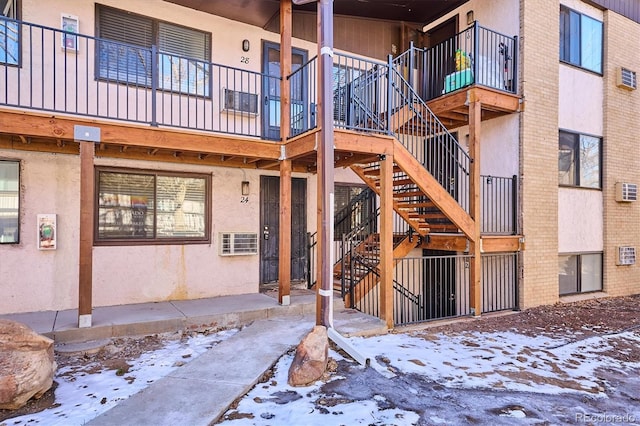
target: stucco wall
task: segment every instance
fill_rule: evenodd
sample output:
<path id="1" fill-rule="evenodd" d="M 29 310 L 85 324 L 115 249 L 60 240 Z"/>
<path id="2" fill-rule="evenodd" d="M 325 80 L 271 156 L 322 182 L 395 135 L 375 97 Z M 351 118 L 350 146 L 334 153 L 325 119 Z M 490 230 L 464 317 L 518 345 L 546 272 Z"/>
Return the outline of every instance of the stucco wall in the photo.
<path id="1" fill-rule="evenodd" d="M 459 30 L 461 31 L 468 27 L 467 20 L 467 13 L 472 10 L 474 18 L 482 26 L 504 34 L 510 36 L 518 35 L 520 31 L 519 24 L 519 3 L 514 0 L 471 0 L 462 6 L 426 26 L 424 30 L 436 27 L 452 17 L 458 14 Z"/>
<path id="2" fill-rule="evenodd" d="M 78 289 L 79 206 L 80 174 L 78 157 L 73 155 L 45 154 L 0 150 L 0 158 L 20 161 L 20 243 L 0 245 L 0 285 L 2 292 L 0 299 L 0 313 L 6 313 L 55 309 L 57 307 L 71 308 L 77 307 Z M 57 214 L 57 250 L 40 251 L 37 247 L 37 214 Z"/>

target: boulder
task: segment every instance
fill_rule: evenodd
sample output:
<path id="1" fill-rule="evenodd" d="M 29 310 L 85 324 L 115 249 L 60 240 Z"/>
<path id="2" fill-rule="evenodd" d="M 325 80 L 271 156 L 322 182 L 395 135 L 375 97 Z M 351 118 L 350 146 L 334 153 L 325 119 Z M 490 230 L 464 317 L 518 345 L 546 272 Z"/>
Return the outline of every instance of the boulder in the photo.
<path id="1" fill-rule="evenodd" d="M 24 406 L 29 399 L 41 397 L 52 385 L 57 365 L 54 359 L 53 340 L 38 334 L 25 325 L 14 321 L 0 319 L 0 409 L 14 410 Z"/>
<path id="2" fill-rule="evenodd" d="M 301 341 L 296 350 L 295 356 L 288 373 L 288 383 L 292 386 L 305 386 L 310 384 L 321 378 L 326 370 L 328 361 L 328 351 L 329 345 L 326 326 L 315 326 L 313 330 Z"/>

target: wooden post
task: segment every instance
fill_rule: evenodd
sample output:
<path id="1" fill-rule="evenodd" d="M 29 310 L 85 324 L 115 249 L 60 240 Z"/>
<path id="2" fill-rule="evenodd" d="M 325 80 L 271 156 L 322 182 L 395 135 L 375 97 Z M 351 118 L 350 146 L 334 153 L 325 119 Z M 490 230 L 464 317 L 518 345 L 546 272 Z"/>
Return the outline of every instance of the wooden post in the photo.
<path id="1" fill-rule="evenodd" d="M 80 146 L 80 218 L 79 241 L 79 290 L 78 327 L 91 327 L 92 323 L 92 256 L 94 233 L 94 201 L 95 185 L 94 166 L 95 142 L 79 142 Z"/>
<path id="2" fill-rule="evenodd" d="M 280 198 L 279 227 L 279 247 L 278 258 L 279 266 L 278 283 L 278 300 L 281 305 L 290 305 L 291 263 L 291 204 L 292 200 L 291 193 L 292 186 L 291 175 L 291 160 L 283 159 L 280 163 Z M 281 139 L 284 143 L 289 138 L 291 125 L 290 121 L 291 109 L 290 86 L 287 77 L 291 74 L 292 64 L 292 4 L 291 0 L 281 0 L 280 13 L 280 65 L 281 69 L 280 100 L 281 115 L 280 128 Z"/>
<path id="3" fill-rule="evenodd" d="M 333 0 L 319 0 L 318 5 L 318 36 L 319 116 L 318 163 L 318 182 L 317 191 L 318 213 L 318 270 L 316 324 L 328 327 L 332 327 L 333 271 L 331 252 L 333 234 L 334 173 L 334 144 L 332 103 L 333 99 L 332 85 L 333 73 Z"/>
<path id="4" fill-rule="evenodd" d="M 482 309 L 482 297 L 481 276 L 482 278 L 481 240 L 480 236 L 481 230 L 481 219 L 480 190 L 481 186 L 480 169 L 480 140 L 481 118 L 481 103 L 478 101 L 473 101 L 469 107 L 469 151 L 471 160 L 470 167 L 469 202 L 470 214 L 474 222 L 474 230 L 475 240 L 471 242 L 470 254 L 473 256 L 471 260 L 470 279 L 470 305 L 473 315 L 480 316 Z"/>
<path id="5" fill-rule="evenodd" d="M 291 261 L 291 233 L 292 225 L 291 221 L 292 217 L 291 207 L 292 199 L 291 193 L 292 189 L 292 181 L 291 174 L 292 166 L 290 160 L 282 160 L 280 163 L 280 205 L 279 220 L 280 224 L 279 247 L 279 285 L 278 300 L 281 305 L 290 305 Z"/>
<path id="6" fill-rule="evenodd" d="M 381 318 L 385 321 L 388 328 L 392 329 L 394 325 L 393 310 L 393 271 L 394 267 L 393 256 L 393 155 L 386 155 L 380 162 L 380 260 L 380 282 L 379 286 L 380 304 L 380 312 Z"/>

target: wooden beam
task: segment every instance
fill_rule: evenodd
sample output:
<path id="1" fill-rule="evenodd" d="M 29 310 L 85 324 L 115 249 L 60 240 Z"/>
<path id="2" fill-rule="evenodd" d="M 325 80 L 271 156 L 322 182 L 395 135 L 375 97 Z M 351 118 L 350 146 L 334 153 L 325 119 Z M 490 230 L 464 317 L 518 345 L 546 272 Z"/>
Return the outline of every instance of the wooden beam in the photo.
<path id="1" fill-rule="evenodd" d="M 481 249 L 483 253 L 492 253 L 515 252 L 521 251 L 523 247 L 521 243 L 522 239 L 522 235 L 517 235 L 513 236 L 482 236 L 481 241 Z"/>
<path id="2" fill-rule="evenodd" d="M 475 101 L 469 107 L 469 152 L 471 160 L 470 164 L 469 187 L 469 207 L 471 216 L 474 221 L 473 232 L 473 236 L 470 249 L 471 258 L 470 279 L 470 306 L 473 314 L 477 316 L 481 314 L 482 307 L 481 280 L 482 275 L 481 264 L 481 245 L 480 234 L 481 214 L 480 193 L 481 189 L 480 166 L 480 145 L 481 115 L 482 103 Z"/>
<path id="3" fill-rule="evenodd" d="M 38 139 L 32 139 L 31 143 L 25 145 L 14 137 L 9 135 L 0 134 L 0 148 L 34 152 L 46 152 L 78 155 L 79 152 L 78 143 L 74 142 L 66 143 L 62 146 L 58 146 L 58 144 L 50 141 Z"/>
<path id="4" fill-rule="evenodd" d="M 279 225 L 279 244 L 278 259 L 279 271 L 278 300 L 281 305 L 290 305 L 291 271 L 291 243 L 292 221 L 292 198 L 291 193 L 292 189 L 291 160 L 283 160 L 280 164 L 280 192 L 279 196 L 280 200 Z"/>
<path id="5" fill-rule="evenodd" d="M 73 140 L 74 130 L 74 125 L 90 123 L 94 126 L 101 127 L 101 142 L 111 144 L 196 152 L 264 158 L 276 160 L 280 157 L 280 145 L 272 142 L 267 142 L 252 138 L 243 138 L 217 134 L 182 130 L 135 125 L 127 123 L 118 124 L 111 122 L 92 121 L 75 117 L 71 118 L 45 116 L 38 114 L 29 114 L 12 111 L 0 110 L 0 121 L 3 125 L 2 132 L 12 134 L 51 139 Z"/>
<path id="6" fill-rule="evenodd" d="M 357 133 L 357 132 L 341 130 L 336 129 L 334 133 L 334 142 L 336 150 L 353 152 L 355 153 L 376 154 L 385 155 L 394 153 L 394 143 L 395 139 L 389 136 L 384 135 Z"/>
<path id="7" fill-rule="evenodd" d="M 427 238 L 423 240 L 420 246 L 421 248 L 426 249 L 459 252 L 467 252 L 469 248 L 468 240 L 464 235 L 458 234 L 444 234 L 430 233 Z"/>
<path id="8" fill-rule="evenodd" d="M 291 0 L 280 0 L 280 68 L 281 72 L 280 91 L 280 131 L 281 141 L 287 141 L 290 134 L 291 120 L 291 107 L 290 82 L 287 77 L 291 74 L 292 66 L 292 4 Z"/>
<path id="9" fill-rule="evenodd" d="M 507 112 L 516 112 L 519 110 L 520 102 L 520 97 L 517 95 L 507 93 L 489 88 L 476 86 L 469 89 L 469 94 L 468 101 L 470 106 L 474 102 L 479 102 L 482 104 L 482 108 Z"/>
<path id="10" fill-rule="evenodd" d="M 18 135 L 19 138 L 23 144 L 29 144 L 31 142 L 30 139 L 22 135 Z"/>
<path id="11" fill-rule="evenodd" d="M 78 327 L 90 327 L 92 322 L 92 262 L 94 231 L 94 215 L 95 185 L 94 166 L 95 144 L 92 142 L 80 142 L 80 216 L 79 239 L 79 278 Z"/>
<path id="12" fill-rule="evenodd" d="M 317 151 L 317 141 L 319 130 L 318 128 L 312 132 L 309 132 L 285 142 L 285 154 L 287 159 L 295 159 L 301 156 L 304 156 Z"/>
<path id="13" fill-rule="evenodd" d="M 385 321 L 388 328 L 392 329 L 394 325 L 393 304 L 393 278 L 394 264 L 393 253 L 394 249 L 393 230 L 393 155 L 387 155 L 380 162 L 381 175 L 380 196 L 380 263 L 379 267 L 380 271 L 380 318 Z"/>

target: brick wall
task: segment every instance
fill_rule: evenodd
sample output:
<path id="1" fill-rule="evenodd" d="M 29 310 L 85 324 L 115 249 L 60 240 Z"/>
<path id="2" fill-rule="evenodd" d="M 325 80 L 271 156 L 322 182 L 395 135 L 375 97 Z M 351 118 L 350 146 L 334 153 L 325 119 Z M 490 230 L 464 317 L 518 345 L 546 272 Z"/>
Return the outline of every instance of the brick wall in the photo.
<path id="1" fill-rule="evenodd" d="M 640 293 L 640 264 L 629 266 L 616 266 L 617 247 L 621 245 L 634 246 L 640 252 L 640 201 L 629 203 L 620 203 L 615 201 L 615 182 L 630 182 L 640 185 L 640 90 L 630 91 L 617 87 L 617 74 L 621 66 L 634 71 L 640 76 L 640 25 L 614 12 L 606 11 L 604 22 L 604 87 L 603 185 L 604 211 L 604 256 L 603 260 L 604 290 L 611 296 L 634 294 Z"/>
<path id="2" fill-rule="evenodd" d="M 521 256 L 522 262 L 520 293 L 520 307 L 525 308 L 537 305 L 555 303 L 558 299 L 558 158 L 558 93 L 559 71 L 559 2 L 520 0 L 521 51 L 520 61 L 521 83 L 520 91 L 524 99 L 524 110 L 521 114 L 520 140 L 521 188 L 521 226 L 526 239 L 526 247 Z"/>

